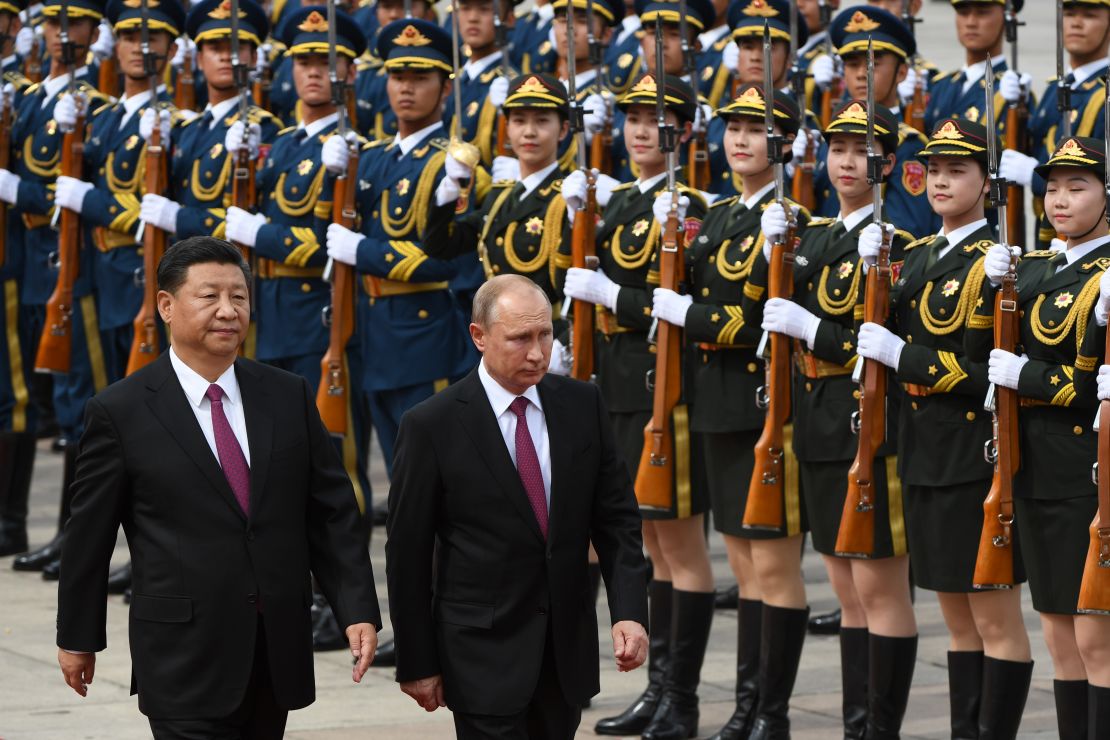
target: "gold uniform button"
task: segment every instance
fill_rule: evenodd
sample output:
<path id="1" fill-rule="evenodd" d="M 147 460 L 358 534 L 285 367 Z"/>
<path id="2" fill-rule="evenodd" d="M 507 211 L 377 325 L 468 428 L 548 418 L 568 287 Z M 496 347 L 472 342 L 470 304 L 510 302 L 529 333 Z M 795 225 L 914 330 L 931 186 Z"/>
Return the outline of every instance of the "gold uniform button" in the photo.
<path id="1" fill-rule="evenodd" d="M 428 312 L 424 309 L 420 309 L 417 314 L 419 319 L 424 319 L 428 318 Z"/>
<path id="2" fill-rule="evenodd" d="M 715 262 L 715 255 L 710 255 L 708 259 L 709 264 L 714 264 Z"/>
<path id="3" fill-rule="evenodd" d="M 918 410 L 918 404 L 916 401 L 912 401 L 914 402 L 911 402 L 911 408 L 914 410 Z"/>
<path id="4" fill-rule="evenodd" d="M 858 389 L 853 391 L 853 397 L 855 400 L 859 400 L 861 398 L 861 394 L 859 390 Z"/>
<path id="5" fill-rule="evenodd" d="M 751 373 L 755 373 L 758 369 L 756 363 L 752 362 L 754 363 L 748 363 L 747 366 L 747 371 Z"/>
<path id="6" fill-rule="evenodd" d="M 205 226 L 212 226 L 213 222 L 213 219 L 209 217 L 210 218 L 205 218 L 204 222 Z"/>
<path id="7" fill-rule="evenodd" d="M 378 218 L 378 211 L 374 210 L 376 211 L 372 211 L 372 218 L 374 219 Z"/>
<path id="8" fill-rule="evenodd" d="M 946 309 L 942 307 L 939 310 L 940 315 L 945 315 L 946 313 Z"/>
<path id="9" fill-rule="evenodd" d="M 813 284 L 812 282 L 808 282 L 807 285 L 807 290 L 812 290 L 813 288 Z"/>
<path id="10" fill-rule="evenodd" d="M 708 296 L 709 294 L 709 290 L 707 287 L 703 287 L 701 291 L 701 295 L 704 296 Z"/>
<path id="11" fill-rule="evenodd" d="M 403 209 L 400 207 L 396 207 L 394 210 L 395 215 L 399 215 L 401 214 Z"/>
<path id="12" fill-rule="evenodd" d="M 300 288 L 302 292 L 307 293 L 311 291 L 312 289 L 311 285 L 308 283 L 302 283 L 301 288 Z"/>
<path id="13" fill-rule="evenodd" d="M 504 240 L 502 236 L 498 236 L 495 241 L 496 246 L 500 246 L 502 245 Z"/>
<path id="14" fill-rule="evenodd" d="M 966 419 L 970 422 L 975 420 L 976 416 L 975 412 L 970 411 L 966 413 Z"/>
<path id="15" fill-rule="evenodd" d="M 907 343 L 911 343 L 913 342 L 912 335 L 907 335 L 906 337 L 906 341 Z"/>
<path id="16" fill-rule="evenodd" d="M 658 353 L 657 352 L 657 346 L 653 344 L 648 346 L 648 350 L 649 348 L 649 353 L 654 354 Z"/>
<path id="17" fill-rule="evenodd" d="M 805 384 L 805 390 L 808 392 L 812 391 L 812 383 L 807 381 Z"/>
<path id="18" fill-rule="evenodd" d="M 917 305 L 917 303 L 915 299 L 910 301 L 909 306 L 911 310 L 916 309 Z"/>
<path id="19" fill-rule="evenodd" d="M 287 246 L 291 246 L 293 242 L 292 238 L 288 237 L 287 236 L 284 240 L 284 244 Z"/>
<path id="20" fill-rule="evenodd" d="M 1083 431 L 1082 427 L 1080 426 L 1074 426 L 1073 431 L 1074 435 L 1078 436 L 1082 435 Z"/>

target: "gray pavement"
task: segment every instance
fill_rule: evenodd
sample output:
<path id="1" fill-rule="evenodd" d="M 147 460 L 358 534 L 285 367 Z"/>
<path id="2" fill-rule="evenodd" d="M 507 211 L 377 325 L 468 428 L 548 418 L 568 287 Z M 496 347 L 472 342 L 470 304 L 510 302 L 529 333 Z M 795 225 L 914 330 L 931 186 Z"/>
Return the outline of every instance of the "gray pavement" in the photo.
<path id="1" fill-rule="evenodd" d="M 100 655 L 90 695 L 83 701 L 64 685 L 57 667 L 54 643 L 56 589 L 35 575 L 12 572 L 9 559 L 0 559 L 0 740 L 54 740 L 150 738 L 149 730 L 129 691 L 130 666 L 126 634 L 127 609 L 116 596 L 108 604 L 108 650 Z M 291 715 L 288 736 L 297 740 L 336 740 L 350 738 L 452 738 L 451 718 L 445 709 L 428 715 L 397 689 L 390 669 L 372 669 L 360 686 L 350 682 L 349 659 L 340 652 L 316 657 L 317 703 Z M 921 639 L 912 695 L 904 729 L 906 738 L 943 738 L 948 736 L 947 679 L 945 665 L 947 636 L 934 595 L 919 591 L 917 609 Z M 801 740 L 838 737 L 840 692 L 837 638 L 808 638 L 792 706 L 794 735 Z M 731 713 L 734 675 L 735 613 L 717 612 L 701 687 L 703 736 L 713 733 Z M 1033 686 L 1022 726 L 1022 738 L 1055 737 L 1051 664 L 1041 638 L 1040 625 L 1026 595 L 1026 618 L 1036 661 Z M 601 627 L 601 693 L 584 715 L 580 737 L 590 737 L 595 720 L 621 710 L 638 694 L 646 680 L 644 671 L 618 675 L 609 654 L 608 631 Z M 1026 2 L 1022 68 L 1033 74 L 1038 88 L 1054 74 L 1052 21 L 1054 5 L 1046 0 Z M 53 533 L 62 460 L 41 444 L 32 497 L 30 528 L 33 543 L 45 542 Z M 962 52 L 956 48 L 948 1 L 932 0 L 926 2 L 919 37 L 925 55 L 944 69 L 962 64 Z M 807 556 L 804 565 L 810 604 L 816 612 L 834 607 L 835 600 L 817 556 Z M 385 613 L 383 531 L 375 531 L 372 553 Z M 714 573 L 720 586 L 728 585 L 730 576 L 720 540 L 711 537 Z M 379 456 L 371 465 L 377 501 L 381 502 L 388 488 Z M 120 539 L 114 561 L 126 561 L 126 547 Z M 599 609 L 599 623 L 607 624 L 605 609 Z"/>

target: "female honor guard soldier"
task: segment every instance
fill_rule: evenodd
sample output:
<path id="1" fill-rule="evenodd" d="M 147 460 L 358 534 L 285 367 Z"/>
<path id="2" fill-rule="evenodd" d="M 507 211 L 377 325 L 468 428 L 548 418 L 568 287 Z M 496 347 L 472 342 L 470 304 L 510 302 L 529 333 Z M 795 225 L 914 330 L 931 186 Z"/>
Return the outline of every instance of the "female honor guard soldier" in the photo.
<path id="1" fill-rule="evenodd" d="M 850 471 L 860 438 L 848 433 L 860 394 L 850 375 L 856 362 L 855 309 L 863 304 L 864 269 L 856 250 L 861 232 L 880 229 L 873 221 L 872 189 L 867 177 L 867 110 L 865 101 L 854 100 L 842 105 L 823 133 L 828 141 L 827 169 L 841 208 L 837 217 L 811 220 L 795 253 L 793 298 L 771 298 L 764 307 L 762 328 L 794 337 L 793 444 L 814 548 L 821 553 L 843 613 L 840 635 L 844 733 L 847 738 L 862 738 L 867 734 L 897 736 L 904 715 L 914 668 L 917 634 L 909 588 L 908 563 L 900 484 L 896 476 L 893 438 L 880 450 L 874 465 L 875 550 L 868 560 L 837 557 L 836 546 Z M 894 171 L 900 121 L 888 108 L 875 105 L 875 139 L 885 157 L 884 175 Z M 774 202 L 764 212 L 761 223 L 766 245 L 787 230 L 784 207 Z M 893 235 L 892 262 L 901 261 L 903 248 L 913 238 L 902 230 Z"/>
<path id="2" fill-rule="evenodd" d="M 981 330 L 967 335 L 968 350 L 981 360 L 989 354 L 989 380 L 995 384 L 1017 390 L 1020 397 L 1019 431 L 1021 465 L 1014 479 L 1014 513 L 1035 610 L 1040 613 L 1045 638 L 1055 669 L 1054 689 L 1059 730 L 1061 738 L 1106 737 L 1110 724 L 1086 728 L 1086 718 L 1098 715 L 1102 723 L 1110 723 L 1110 669 L 1104 657 L 1110 646 L 1110 624 L 1104 616 L 1077 615 L 1077 603 L 1089 539 L 1088 530 L 1097 507 L 1097 490 L 1089 472 L 1097 457 L 1097 435 L 1090 430 L 1096 401 L 1093 372 L 1105 348 L 1105 331 L 1092 323 L 1092 315 L 1104 327 L 1110 295 L 1100 300 L 1099 280 L 1110 265 L 1110 233 L 1106 224 L 1105 147 L 1103 140 L 1077 137 L 1066 140 L 1036 173 L 1046 181 L 1046 215 L 1068 246 L 1064 253 L 1048 250 L 1030 253 L 1017 264 L 1017 282 L 1020 329 L 1018 354 L 993 349 L 993 292 L 1010 266 L 1010 252 L 999 244 L 991 248 L 983 264 L 988 282 L 972 324 Z M 1096 706 L 1088 715 L 1088 700 Z"/>
<path id="3" fill-rule="evenodd" d="M 621 451 L 631 472 L 638 470 L 644 445 L 644 430 L 652 418 L 652 394 L 644 380 L 656 366 L 655 346 L 647 339 L 652 323 L 650 289 L 659 282 L 660 224 L 653 220 L 652 210 L 658 196 L 666 187 L 666 156 L 660 149 L 656 104 L 660 91 L 655 74 L 644 74 L 617 103 L 624 114 L 623 134 L 641 178 L 616 187 L 604 210 L 597 232 L 599 270 L 568 269 L 565 289 L 568 297 L 597 304 L 596 374 Z M 595 731 L 609 735 L 641 734 L 646 738 L 685 738 L 696 734 L 699 716 L 697 690 L 713 612 L 714 590 L 704 531 L 704 513 L 709 508 L 701 487 L 691 484 L 688 465 L 680 464 L 673 506 L 669 511 L 642 509 L 644 542 L 655 566 L 649 590 L 651 633 L 649 648 L 649 684 L 643 694 L 622 714 L 598 721 Z M 678 77 L 667 75 L 663 92 L 667 121 L 678 128 L 680 141 L 688 139 L 696 111 L 695 91 Z M 697 191 L 680 185 L 687 208 L 681 218 L 688 238 L 697 232 L 705 212 L 705 201 Z M 674 415 L 676 457 L 689 464 L 692 445 L 679 441 L 689 439 L 688 406 L 679 406 Z M 573 208 L 585 198 L 585 176 L 575 172 L 564 182 L 564 195 Z"/>
<path id="4" fill-rule="evenodd" d="M 995 238 L 985 218 L 987 134 L 983 125 L 960 119 L 946 119 L 938 127 L 920 156 L 928 163 L 928 199 L 943 222 L 941 233 L 911 243 L 891 291 L 890 328 L 866 322 L 859 329 L 858 354 L 894 369 L 908 396 L 901 404 L 898 434 L 899 464 L 907 538 L 916 586 L 936 592 L 951 640 L 948 659 L 952 736 L 977 738 L 979 731 L 1001 737 L 1014 737 L 1031 674 L 1030 648 L 1021 613 L 1020 589 L 973 591 L 972 583 L 983 520 L 983 501 L 989 490 L 993 470 L 983 457 L 983 442 L 992 438 L 991 416 L 982 409 L 987 387 L 987 367 L 965 355 L 963 341 L 985 281 L 982 258 Z M 858 250 L 866 262 L 874 263 L 881 235 L 875 230 L 862 233 Z M 1016 584 L 1025 581 L 1019 550 L 1015 547 L 1014 567 Z"/>
<path id="5" fill-rule="evenodd" d="M 760 335 L 759 324 L 741 304 L 759 303 L 764 290 L 747 282 L 762 251 L 761 213 L 774 197 L 774 169 L 769 162 L 762 85 L 746 84 L 740 90 L 737 98 L 716 112 L 727 124 L 723 142 L 731 169 L 742 178 L 742 194 L 713 203 L 700 233 L 687 249 L 687 277 L 691 293 L 688 297 L 663 289 L 654 290 L 653 313 L 661 319 L 685 327 L 686 338 L 695 343 L 696 370 L 692 379 L 699 395 L 691 416 L 691 430 L 701 433 L 715 528 L 723 534 L 729 561 L 739 587 L 736 710 L 717 738 L 778 737 L 789 732 L 788 708 L 805 635 L 808 611 L 800 564 L 805 517 L 799 496 L 792 454 L 787 457 L 783 520 L 786 524 L 779 532 L 742 527 L 754 462 L 754 449 L 765 419 L 756 404 L 757 388 L 764 383 L 763 367 L 754 350 Z M 790 140 L 797 132 L 798 106 L 787 93 L 775 91 L 772 105 L 777 132 Z M 665 213 L 670 201 L 664 196 L 655 213 Z"/>

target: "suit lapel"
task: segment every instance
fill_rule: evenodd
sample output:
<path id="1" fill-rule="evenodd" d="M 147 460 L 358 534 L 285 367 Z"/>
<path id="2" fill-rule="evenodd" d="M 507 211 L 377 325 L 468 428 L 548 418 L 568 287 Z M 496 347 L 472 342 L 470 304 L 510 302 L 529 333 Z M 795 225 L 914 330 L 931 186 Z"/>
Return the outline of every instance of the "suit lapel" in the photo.
<path id="1" fill-rule="evenodd" d="M 239 359 L 236 363 L 236 376 L 243 402 L 250 453 L 250 501 L 251 511 L 257 511 L 261 495 L 265 488 L 272 448 L 273 423 L 261 377 L 246 363 Z"/>
<path id="2" fill-rule="evenodd" d="M 567 498 L 570 490 L 569 477 L 574 469 L 570 440 L 574 439 L 574 432 L 568 413 L 554 382 L 546 376 L 537 386 L 542 404 L 549 438 L 548 442 L 551 468 L 551 491 L 550 496 L 548 541 L 552 540 L 558 532 L 569 502 Z"/>

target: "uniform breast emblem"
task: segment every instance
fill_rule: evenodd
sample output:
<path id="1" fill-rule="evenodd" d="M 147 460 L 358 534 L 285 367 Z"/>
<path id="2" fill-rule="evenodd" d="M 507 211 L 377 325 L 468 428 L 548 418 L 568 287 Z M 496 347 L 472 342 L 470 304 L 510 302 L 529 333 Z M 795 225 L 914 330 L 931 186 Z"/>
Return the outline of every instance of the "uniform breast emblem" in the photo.
<path id="1" fill-rule="evenodd" d="M 477 101 L 473 101 L 467 106 L 466 113 L 467 117 L 473 117 L 478 111 L 479 107 L 479 103 Z"/>
<path id="2" fill-rule="evenodd" d="M 409 178 L 403 178 L 396 184 L 396 191 L 399 196 L 405 196 L 409 191 L 411 184 Z"/>
<path id="3" fill-rule="evenodd" d="M 302 176 L 306 175 L 312 170 L 313 166 L 313 160 L 309 159 L 304 159 L 298 164 L 297 169 L 297 173 Z"/>
<path id="4" fill-rule="evenodd" d="M 540 235 L 543 230 L 543 221 L 538 217 L 532 217 L 526 222 L 525 227 L 526 232 L 531 235 Z"/>
<path id="5" fill-rule="evenodd" d="M 1059 309 L 1065 308 L 1072 304 L 1074 297 L 1072 293 L 1068 292 L 1063 292 L 1056 296 L 1054 303 L 1054 306 Z"/>
<path id="6" fill-rule="evenodd" d="M 960 281 L 953 279 L 945 283 L 942 290 L 942 294 L 946 297 L 951 297 L 959 291 L 960 285 Z"/>
<path id="7" fill-rule="evenodd" d="M 131 135 L 126 141 L 124 146 L 126 150 L 133 150 L 138 143 L 140 137 L 137 135 Z"/>
<path id="8" fill-rule="evenodd" d="M 837 267 L 837 275 L 839 279 L 846 279 L 851 275 L 854 269 L 854 262 L 851 260 L 846 260 Z"/>
<path id="9" fill-rule="evenodd" d="M 639 237 L 643 235 L 649 229 L 648 221 L 645 219 L 641 219 L 634 224 L 631 231 L 634 236 Z"/>
<path id="10" fill-rule="evenodd" d="M 210 148 L 209 153 L 209 157 L 213 159 L 217 157 L 222 153 L 223 149 L 223 143 L 217 142 Z"/>
<path id="11" fill-rule="evenodd" d="M 715 70 L 713 66 L 708 66 L 703 69 L 702 76 L 702 81 L 707 81 L 712 78 Z"/>

